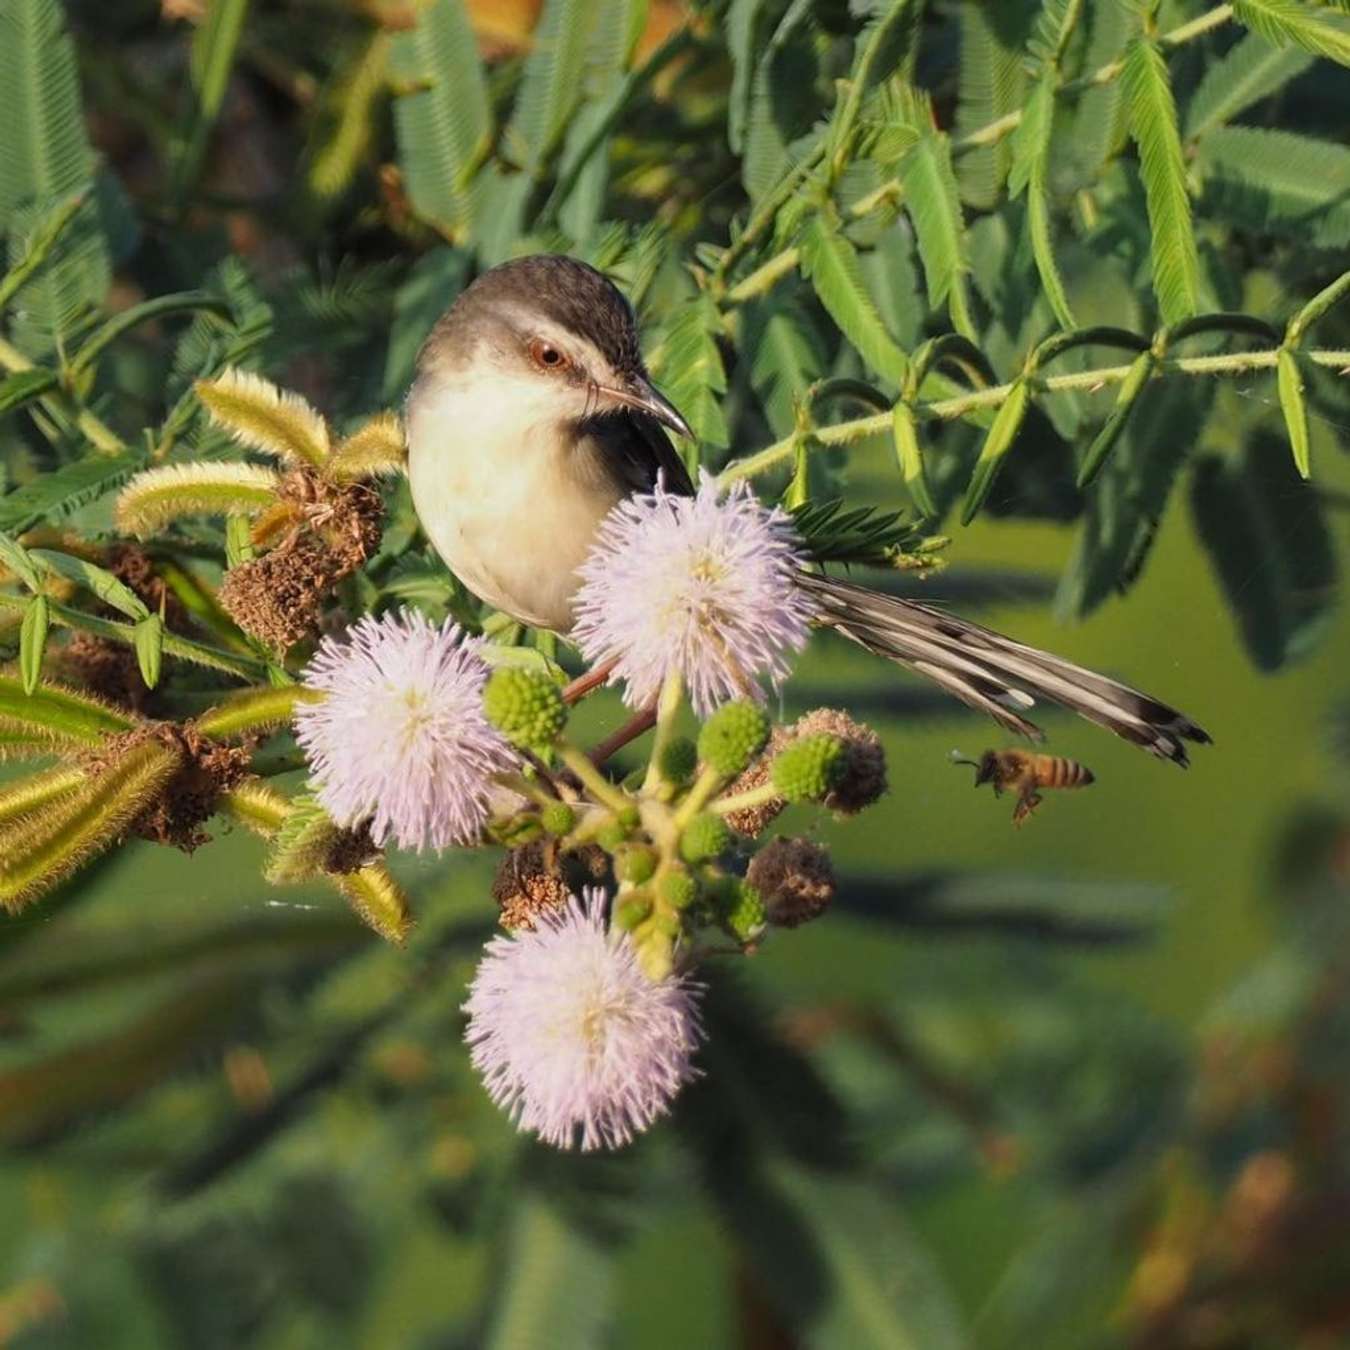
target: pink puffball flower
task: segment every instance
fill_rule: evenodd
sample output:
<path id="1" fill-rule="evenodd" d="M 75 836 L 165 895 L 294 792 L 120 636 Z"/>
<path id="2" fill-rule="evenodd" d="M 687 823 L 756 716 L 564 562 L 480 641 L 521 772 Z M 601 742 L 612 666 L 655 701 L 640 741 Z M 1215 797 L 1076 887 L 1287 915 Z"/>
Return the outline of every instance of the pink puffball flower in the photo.
<path id="1" fill-rule="evenodd" d="M 514 753 L 483 714 L 482 693 L 489 671 L 474 641 L 449 621 L 437 626 L 415 611 L 363 618 L 341 638 L 325 637 L 304 673 L 305 686 L 326 696 L 297 706 L 294 718 L 297 740 L 307 755 L 318 800 L 340 826 L 353 826 L 368 820 L 374 842 L 381 845 L 391 838 L 402 847 L 433 850 L 477 841 L 490 816 L 494 774 L 513 767 Z"/>
<path id="2" fill-rule="evenodd" d="M 667 493 L 659 483 L 654 493 L 626 498 L 604 520 L 591 553 L 581 568 L 573 637 L 591 663 L 617 662 L 610 678 L 626 682 L 625 700 L 632 706 L 650 706 L 657 698 L 669 673 L 679 672 L 700 718 L 730 699 L 763 696 L 760 679 L 777 686 L 791 670 L 791 659 L 806 645 L 814 607 L 796 582 L 804 561 L 790 518 L 780 509 L 763 506 L 746 483 L 736 483 L 723 495 L 714 478 L 705 474 L 695 497 Z"/>
<path id="3" fill-rule="evenodd" d="M 582 898 L 537 915 L 534 928 L 494 938 L 488 945 L 463 1006 L 468 1015 L 466 1039 L 491 1099 L 509 1113 L 514 1124 L 557 1148 L 620 1148 L 666 1113 L 682 1085 L 695 1075 L 690 1061 L 702 1035 L 696 1000 L 699 987 L 676 975 L 655 982 L 642 972 L 629 935 L 607 925 L 604 892 L 589 887 Z"/>

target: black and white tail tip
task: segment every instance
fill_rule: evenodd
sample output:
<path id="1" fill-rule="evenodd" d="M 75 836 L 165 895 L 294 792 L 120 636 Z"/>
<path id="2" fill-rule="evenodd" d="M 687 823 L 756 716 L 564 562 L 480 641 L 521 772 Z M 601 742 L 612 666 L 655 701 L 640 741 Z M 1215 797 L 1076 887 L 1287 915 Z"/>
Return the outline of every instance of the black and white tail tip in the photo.
<path id="1" fill-rule="evenodd" d="M 1058 657 L 1020 643 L 924 603 L 899 599 L 840 580 L 803 572 L 802 584 L 819 606 L 820 621 L 873 652 L 926 677 L 963 702 L 991 716 L 1004 727 L 1038 741 L 1044 738 L 1039 728 L 1021 715 L 1042 699 L 1059 704 L 1153 754 L 1185 767 L 1189 764 L 1185 742 L 1208 744 L 1212 738 L 1186 715 L 1148 695 Z"/>

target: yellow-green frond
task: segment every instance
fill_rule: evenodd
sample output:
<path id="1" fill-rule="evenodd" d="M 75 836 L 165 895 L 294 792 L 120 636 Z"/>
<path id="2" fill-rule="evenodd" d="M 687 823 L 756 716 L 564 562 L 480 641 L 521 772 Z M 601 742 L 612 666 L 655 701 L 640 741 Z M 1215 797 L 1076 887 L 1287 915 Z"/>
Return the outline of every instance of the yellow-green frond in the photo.
<path id="1" fill-rule="evenodd" d="M 413 922 L 408 897 L 383 864 L 374 863 L 348 875 L 329 878 L 343 894 L 359 917 L 380 936 L 393 943 L 402 944 L 411 930 Z"/>
<path id="2" fill-rule="evenodd" d="M 264 686 L 238 692 L 197 718 L 197 730 L 215 740 L 277 729 L 289 722 L 298 704 L 318 702 L 324 698 L 323 693 L 298 684 L 279 687 Z"/>
<path id="3" fill-rule="evenodd" d="M 269 838 L 285 820 L 290 804 L 286 797 L 258 778 L 246 780 L 233 789 L 221 795 L 219 802 L 220 810 L 253 832 Z"/>
<path id="4" fill-rule="evenodd" d="M 271 468 L 240 463 L 202 463 L 164 466 L 145 471 L 131 480 L 119 495 L 116 510 L 116 523 L 121 531 L 146 536 L 176 518 L 193 515 L 254 516 L 275 503 L 280 476 Z"/>
<path id="5" fill-rule="evenodd" d="M 195 386 L 198 396 L 216 423 L 229 432 L 240 444 L 259 451 L 314 467 L 323 465 L 329 453 L 329 438 L 326 424 L 318 412 L 304 399 L 252 373 L 231 369 L 214 379 L 198 381 Z"/>
<path id="6" fill-rule="evenodd" d="M 47 808 L 54 802 L 72 793 L 86 782 L 87 776 L 84 770 L 75 766 L 61 765 L 7 784 L 0 791 L 0 828 L 8 827 L 40 810 Z"/>
<path id="7" fill-rule="evenodd" d="M 329 473 L 339 480 L 350 480 L 403 471 L 406 460 L 406 445 L 401 418 L 391 410 L 374 416 L 337 447 L 329 463 Z"/>
<path id="8" fill-rule="evenodd" d="M 106 735 L 131 729 L 136 723 L 134 718 L 90 695 L 73 691 L 52 683 L 42 683 L 30 694 L 25 692 L 21 680 L 0 674 L 0 731 L 9 736 L 43 742 L 55 753 L 99 744 Z"/>
<path id="9" fill-rule="evenodd" d="M 43 895 L 116 842 L 166 785 L 181 762 L 181 754 L 158 741 L 148 740 L 129 748 L 124 755 L 79 787 L 5 829 L 0 827 L 0 905 L 15 913 Z"/>

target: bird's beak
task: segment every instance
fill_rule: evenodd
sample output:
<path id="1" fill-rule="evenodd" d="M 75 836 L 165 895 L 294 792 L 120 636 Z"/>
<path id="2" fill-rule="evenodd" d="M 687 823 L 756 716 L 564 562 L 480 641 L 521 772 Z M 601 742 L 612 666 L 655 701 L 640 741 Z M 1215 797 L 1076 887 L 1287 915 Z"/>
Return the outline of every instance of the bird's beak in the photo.
<path id="1" fill-rule="evenodd" d="M 647 414 L 678 434 L 689 439 L 695 439 L 694 432 L 677 408 L 667 399 L 643 376 L 631 376 L 622 388 L 600 386 L 599 393 L 613 402 Z"/>

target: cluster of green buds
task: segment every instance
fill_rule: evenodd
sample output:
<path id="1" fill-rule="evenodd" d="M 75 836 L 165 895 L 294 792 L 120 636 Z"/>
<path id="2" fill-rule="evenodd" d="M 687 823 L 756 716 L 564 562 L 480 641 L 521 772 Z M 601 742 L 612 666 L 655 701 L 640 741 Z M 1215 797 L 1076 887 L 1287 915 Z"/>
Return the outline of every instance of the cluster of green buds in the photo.
<path id="1" fill-rule="evenodd" d="M 525 768 L 509 780 L 519 805 L 497 816 L 491 833 L 511 850 L 495 889 L 507 927 L 529 926 L 540 911 L 563 902 L 569 888 L 562 879 L 579 866 L 592 878 L 613 880 L 613 923 L 630 934 L 647 975 L 660 980 L 716 943 L 751 950 L 770 926 L 793 926 L 823 911 L 833 894 L 834 881 L 825 849 L 808 839 L 757 840 L 765 824 L 789 804 L 821 804 L 853 814 L 885 791 L 884 760 L 875 734 L 840 713 L 822 709 L 791 728 L 774 727 L 764 709 L 748 700 L 724 704 L 703 723 L 695 740 L 678 733 L 684 694 L 678 678 L 668 682 L 659 701 L 651 750 L 646 765 L 617 782 L 566 734 L 568 709 L 556 682 L 541 670 L 509 667 L 496 670 L 485 687 L 484 708 L 489 721 L 522 752 Z"/>

